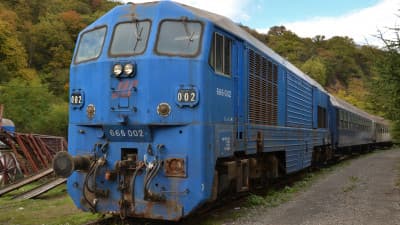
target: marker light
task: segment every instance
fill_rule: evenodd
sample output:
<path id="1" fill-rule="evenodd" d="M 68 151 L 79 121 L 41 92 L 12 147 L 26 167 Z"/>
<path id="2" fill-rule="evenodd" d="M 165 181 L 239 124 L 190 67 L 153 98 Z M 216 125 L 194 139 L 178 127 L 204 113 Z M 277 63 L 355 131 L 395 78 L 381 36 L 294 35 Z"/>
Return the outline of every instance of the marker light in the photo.
<path id="1" fill-rule="evenodd" d="M 134 68 L 133 64 L 128 63 L 128 65 L 127 63 L 124 67 L 124 73 L 129 76 L 133 76 Z"/>
<path id="2" fill-rule="evenodd" d="M 119 77 L 122 73 L 122 69 L 123 69 L 121 64 L 115 64 L 113 68 L 113 74 L 117 77 Z"/>
<path id="3" fill-rule="evenodd" d="M 160 103 L 157 107 L 157 112 L 160 116 L 165 117 L 166 117 L 170 114 L 171 110 L 171 108 L 169 104 L 167 103 Z"/>
<path id="4" fill-rule="evenodd" d="M 94 105 L 93 104 L 89 104 L 86 109 L 86 112 L 88 119 L 92 119 L 94 118 L 95 112 L 96 110 Z"/>

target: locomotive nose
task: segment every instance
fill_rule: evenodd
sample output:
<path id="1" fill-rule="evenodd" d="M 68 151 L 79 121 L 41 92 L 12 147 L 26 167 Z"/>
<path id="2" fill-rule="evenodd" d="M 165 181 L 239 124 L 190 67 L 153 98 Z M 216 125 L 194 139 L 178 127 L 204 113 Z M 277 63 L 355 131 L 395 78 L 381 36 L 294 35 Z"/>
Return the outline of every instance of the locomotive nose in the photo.
<path id="1" fill-rule="evenodd" d="M 55 156 L 53 160 L 52 166 L 54 171 L 57 176 L 66 178 L 70 176 L 75 170 L 88 170 L 88 169 L 90 165 L 90 161 L 89 157 L 85 156 L 78 156 L 72 157 L 68 152 L 62 151 L 63 152 L 58 152 Z"/>

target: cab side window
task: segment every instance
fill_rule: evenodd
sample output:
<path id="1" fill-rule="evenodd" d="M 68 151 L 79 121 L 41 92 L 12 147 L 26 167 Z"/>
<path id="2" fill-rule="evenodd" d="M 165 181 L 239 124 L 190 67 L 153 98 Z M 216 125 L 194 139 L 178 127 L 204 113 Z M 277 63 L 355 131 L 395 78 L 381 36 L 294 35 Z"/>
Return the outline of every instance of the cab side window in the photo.
<path id="1" fill-rule="evenodd" d="M 319 106 L 318 107 L 317 115 L 318 119 L 318 128 L 327 128 L 327 123 L 326 108 Z"/>
<path id="2" fill-rule="evenodd" d="M 231 76 L 231 58 L 232 40 L 225 36 L 218 33 L 214 33 L 213 38 L 211 45 L 211 49 L 209 57 L 209 63 L 210 65 L 214 70 L 217 74 L 228 76 Z"/>

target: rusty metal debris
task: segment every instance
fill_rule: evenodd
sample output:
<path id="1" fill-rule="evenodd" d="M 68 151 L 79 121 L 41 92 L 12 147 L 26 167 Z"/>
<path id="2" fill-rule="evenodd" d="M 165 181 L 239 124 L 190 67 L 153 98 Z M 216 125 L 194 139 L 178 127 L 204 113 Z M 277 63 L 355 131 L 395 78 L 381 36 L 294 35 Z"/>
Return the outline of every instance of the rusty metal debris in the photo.
<path id="1" fill-rule="evenodd" d="M 0 141 L 3 145 L 0 156 L 0 177 L 1 183 L 0 196 L 17 189 L 27 184 L 31 183 L 48 176 L 54 172 L 51 168 L 53 158 L 55 154 L 61 151 L 66 151 L 67 147 L 67 143 L 63 137 L 12 132 L 0 128 Z M 34 197 L 47 191 L 65 182 L 65 181 L 58 180 L 57 184 L 50 184 L 49 186 L 41 187 L 40 190 L 34 190 L 28 195 L 22 198 L 27 198 Z"/>
<path id="2" fill-rule="evenodd" d="M 32 183 L 36 181 L 53 173 L 53 169 L 50 168 L 32 176 L 28 177 L 10 185 L 5 187 L 2 189 L 0 189 L 0 196 L 1 196 L 12 191 L 17 189 L 28 184 Z"/>
<path id="3" fill-rule="evenodd" d="M 67 143 L 63 137 L 52 136 L 33 134 L 29 134 L 13 132 L 8 132 L 0 129 L 0 141 L 7 145 L 11 149 L 17 160 L 20 168 L 24 176 L 28 176 L 39 172 L 40 171 L 51 167 L 52 160 L 55 154 L 60 151 L 65 151 L 67 148 Z"/>
<path id="4" fill-rule="evenodd" d="M 18 200 L 24 200 L 33 198 L 45 193 L 50 190 L 60 185 L 65 183 L 67 179 L 65 178 L 56 178 L 39 186 L 21 194 L 13 197 L 13 199 Z"/>

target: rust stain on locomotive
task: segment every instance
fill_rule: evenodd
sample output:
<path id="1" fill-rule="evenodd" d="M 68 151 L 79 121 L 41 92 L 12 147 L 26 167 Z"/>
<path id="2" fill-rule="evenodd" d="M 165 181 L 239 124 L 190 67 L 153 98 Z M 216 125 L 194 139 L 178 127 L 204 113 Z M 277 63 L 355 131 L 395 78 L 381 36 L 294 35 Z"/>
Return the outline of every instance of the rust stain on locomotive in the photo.
<path id="1" fill-rule="evenodd" d="M 185 160 L 181 158 L 170 158 L 165 160 L 165 172 L 166 176 L 175 177 L 186 177 L 186 171 L 185 164 Z"/>
<path id="2" fill-rule="evenodd" d="M 134 88 L 136 88 L 138 85 L 138 80 L 125 80 L 119 82 L 117 88 L 112 93 L 112 98 L 114 99 L 120 97 L 127 98 L 125 97 L 130 97 Z"/>
<path id="3" fill-rule="evenodd" d="M 182 206 L 177 203 L 176 201 L 168 200 L 164 202 L 142 201 L 138 202 L 138 204 L 142 204 L 145 205 L 144 210 L 141 212 L 132 212 L 131 211 L 130 216 L 134 217 L 143 218 L 162 220 L 179 221 L 183 214 L 183 210 Z M 167 215 L 166 217 L 162 215 L 156 214 L 155 209 L 156 211 L 156 206 L 158 206 L 158 208 L 163 208 L 167 209 Z"/>

